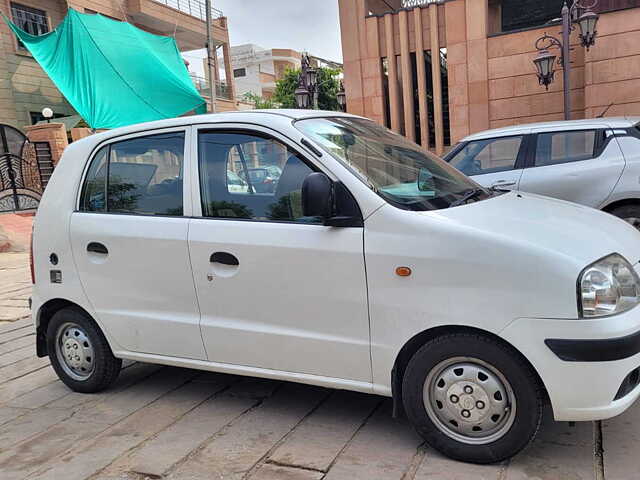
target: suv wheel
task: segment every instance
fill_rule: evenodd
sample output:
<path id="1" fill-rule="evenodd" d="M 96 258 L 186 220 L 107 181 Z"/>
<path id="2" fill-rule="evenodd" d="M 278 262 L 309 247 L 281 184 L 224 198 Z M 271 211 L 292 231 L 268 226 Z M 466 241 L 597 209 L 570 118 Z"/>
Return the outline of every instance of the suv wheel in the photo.
<path id="1" fill-rule="evenodd" d="M 619 207 L 612 210 L 609 213 L 625 221 L 633 226 L 640 231 L 640 206 L 636 205 L 626 205 Z"/>
<path id="2" fill-rule="evenodd" d="M 47 347 L 52 366 L 61 380 L 74 391 L 85 393 L 93 393 L 103 390 L 116 380 L 121 369 L 122 361 L 114 357 L 110 348 L 103 334 L 90 317 L 82 310 L 73 307 L 69 307 L 60 310 L 53 315 L 47 328 Z"/>
<path id="3" fill-rule="evenodd" d="M 409 419 L 422 437 L 434 448 L 452 458 L 473 463 L 488 463 L 499 462 L 516 454 L 530 443 L 536 435 L 542 419 L 544 399 L 543 391 L 533 371 L 517 353 L 491 338 L 476 334 L 465 334 L 443 335 L 430 341 L 416 352 L 407 366 L 403 379 L 403 403 Z"/>

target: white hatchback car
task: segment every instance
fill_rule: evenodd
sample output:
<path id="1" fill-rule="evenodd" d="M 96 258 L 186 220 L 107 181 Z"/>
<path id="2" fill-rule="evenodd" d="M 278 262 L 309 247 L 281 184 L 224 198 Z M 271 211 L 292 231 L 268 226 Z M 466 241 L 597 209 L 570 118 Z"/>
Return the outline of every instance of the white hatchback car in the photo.
<path id="1" fill-rule="evenodd" d="M 443 159 L 484 186 L 529 192 L 569 201 L 603 210 L 621 218 L 640 230 L 640 117 L 623 118 L 604 118 L 524 124 L 479 132 L 463 139 Z"/>
<path id="2" fill-rule="evenodd" d="M 230 113 L 173 119 L 112 130 L 75 142 L 67 148 L 44 194 L 35 222 L 33 240 L 33 311 L 39 356 L 48 355 L 56 372 L 70 388 L 84 393 L 102 390 L 115 380 L 124 359 L 293 381 L 394 397 L 395 413 L 403 412 L 431 445 L 453 458 L 482 463 L 499 461 L 517 453 L 531 441 L 539 427 L 545 402 L 549 402 L 558 421 L 605 419 L 625 411 L 640 394 L 639 233 L 629 225 L 597 210 L 530 194 L 489 192 L 439 159 L 370 120 L 340 113 L 280 110 Z M 246 170 L 273 165 L 283 170 L 271 193 L 257 193 Z M 236 189 L 237 177 L 247 178 L 247 188 Z"/>

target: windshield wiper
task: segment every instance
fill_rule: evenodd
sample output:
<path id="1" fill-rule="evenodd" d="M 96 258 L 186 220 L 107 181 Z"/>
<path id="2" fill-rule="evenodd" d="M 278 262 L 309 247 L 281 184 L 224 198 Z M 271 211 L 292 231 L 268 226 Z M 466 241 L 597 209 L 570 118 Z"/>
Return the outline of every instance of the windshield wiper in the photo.
<path id="1" fill-rule="evenodd" d="M 485 193 L 485 190 L 481 188 L 475 188 L 465 192 L 463 196 L 459 199 L 451 203 L 449 207 L 454 207 L 459 206 L 464 204 L 475 197 Z"/>

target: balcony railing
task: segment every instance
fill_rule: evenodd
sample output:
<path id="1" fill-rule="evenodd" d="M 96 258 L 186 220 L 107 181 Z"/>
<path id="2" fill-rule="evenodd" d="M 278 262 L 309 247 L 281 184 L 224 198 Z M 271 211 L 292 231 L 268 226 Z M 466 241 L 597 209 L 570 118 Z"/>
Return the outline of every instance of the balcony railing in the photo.
<path id="1" fill-rule="evenodd" d="M 194 74 L 190 74 L 196 88 L 201 95 L 208 97 L 210 93 L 209 88 L 209 84 L 207 80 L 203 77 Z M 227 100 L 232 100 L 231 92 L 231 88 L 226 82 L 222 81 L 216 81 L 216 97 Z"/>
<path id="2" fill-rule="evenodd" d="M 167 6 L 204 21 L 206 21 L 206 11 L 205 2 L 202 0 L 153 0 L 156 2 Z M 211 9 L 211 19 L 217 19 L 223 17 L 223 12 L 213 7 Z"/>

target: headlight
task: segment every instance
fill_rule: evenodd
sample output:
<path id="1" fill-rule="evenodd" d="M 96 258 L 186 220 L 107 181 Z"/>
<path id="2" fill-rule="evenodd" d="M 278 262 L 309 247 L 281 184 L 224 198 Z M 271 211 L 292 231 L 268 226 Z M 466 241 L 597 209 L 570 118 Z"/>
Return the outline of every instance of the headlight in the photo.
<path id="1" fill-rule="evenodd" d="M 585 268 L 580 275 L 578 279 L 579 296 L 578 301 L 582 317 L 597 317 L 610 315 L 623 312 L 632 308 L 640 302 L 640 279 L 629 262 L 619 254 L 612 254 Z"/>

